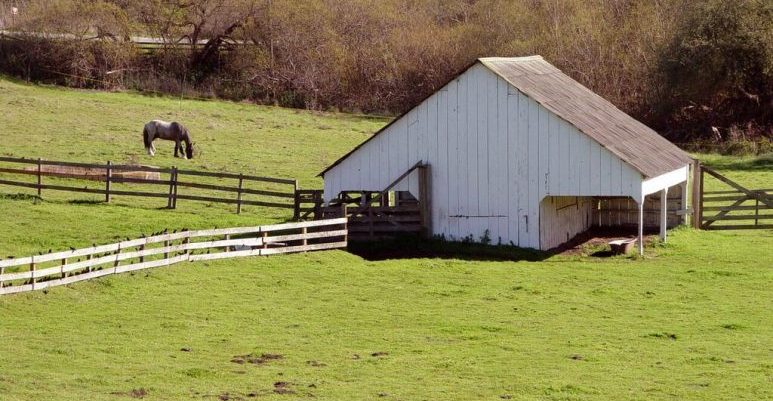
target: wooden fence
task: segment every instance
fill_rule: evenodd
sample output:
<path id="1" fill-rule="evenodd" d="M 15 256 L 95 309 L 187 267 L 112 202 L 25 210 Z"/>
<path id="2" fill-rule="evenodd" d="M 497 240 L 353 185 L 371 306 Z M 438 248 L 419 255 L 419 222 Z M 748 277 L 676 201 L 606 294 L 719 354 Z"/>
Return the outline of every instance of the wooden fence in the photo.
<path id="1" fill-rule="evenodd" d="M 773 210 L 773 197 L 769 196 L 770 189 L 749 189 L 731 180 L 712 169 L 705 166 L 698 166 L 695 183 L 697 191 L 696 198 L 698 202 L 693 206 L 696 210 L 694 221 L 697 228 L 709 230 L 765 229 L 773 229 L 773 214 L 767 213 L 769 210 Z M 706 174 L 727 186 L 727 190 L 719 190 L 705 191 L 704 187 Z"/>
<path id="2" fill-rule="evenodd" d="M 426 234 L 426 228 L 422 213 L 422 204 L 406 192 L 398 191 L 391 194 L 371 191 L 362 191 L 356 192 L 348 191 L 342 193 L 327 206 L 318 205 L 313 211 L 315 219 L 324 219 L 338 217 L 346 217 L 348 221 L 349 241 L 371 241 L 390 238 L 404 234 L 419 235 Z"/>
<path id="3" fill-rule="evenodd" d="M 243 227 L 168 233 L 111 244 L 13 259 L 0 260 L 0 295 L 38 290 L 114 274 L 170 265 L 186 261 L 197 261 L 252 256 L 261 256 L 342 248 L 347 246 L 347 220 L 343 218 L 250 227 Z M 4 273 L 13 268 L 26 270 Z"/>
<path id="4" fill-rule="evenodd" d="M 15 186 L 36 189 L 38 197 L 42 196 L 42 190 L 49 190 L 105 195 L 105 202 L 110 202 L 111 196 L 127 196 L 166 199 L 168 208 L 176 208 L 178 200 L 186 200 L 233 204 L 237 213 L 241 213 L 243 205 L 259 206 L 295 210 L 294 217 L 299 218 L 299 211 L 295 203 L 298 186 L 296 180 L 270 177 L 263 177 L 241 174 L 192 170 L 184 169 L 112 164 L 109 160 L 106 164 L 93 164 L 7 157 L 0 157 L 0 173 L 22 176 L 35 177 L 35 182 L 21 181 L 17 178 L 0 177 L 0 185 Z M 87 188 L 82 186 L 62 185 L 42 182 L 44 177 L 51 177 L 68 180 L 88 180 L 103 183 L 99 188 Z M 161 191 L 115 189 L 114 184 L 123 184 L 146 185 L 158 187 Z M 182 192 L 181 188 L 196 189 L 220 192 L 224 195 L 214 196 Z M 205 177 L 231 181 L 231 185 L 218 185 L 195 181 Z M 260 200 L 245 198 L 248 196 L 259 196 Z"/>

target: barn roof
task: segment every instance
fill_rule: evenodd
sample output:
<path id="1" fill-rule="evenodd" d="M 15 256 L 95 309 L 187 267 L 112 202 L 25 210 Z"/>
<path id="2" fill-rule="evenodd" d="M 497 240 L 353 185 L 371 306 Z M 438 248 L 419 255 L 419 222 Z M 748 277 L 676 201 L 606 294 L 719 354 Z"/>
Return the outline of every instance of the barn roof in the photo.
<path id="1" fill-rule="evenodd" d="M 617 108 L 611 103 L 571 78 L 539 56 L 518 58 L 481 58 L 480 62 L 519 90 L 574 126 L 579 130 L 592 138 L 645 176 L 651 178 L 678 169 L 691 162 L 692 158 L 685 152 L 653 130 Z"/>
<path id="2" fill-rule="evenodd" d="M 581 131 L 637 170 L 648 179 L 678 169 L 691 162 L 692 158 L 685 152 L 653 130 L 622 111 L 606 100 L 571 78 L 539 56 L 509 58 L 480 58 L 473 65 L 480 63 L 505 80 L 514 87 Z M 319 174 L 323 175 L 403 116 L 403 114 Z"/>

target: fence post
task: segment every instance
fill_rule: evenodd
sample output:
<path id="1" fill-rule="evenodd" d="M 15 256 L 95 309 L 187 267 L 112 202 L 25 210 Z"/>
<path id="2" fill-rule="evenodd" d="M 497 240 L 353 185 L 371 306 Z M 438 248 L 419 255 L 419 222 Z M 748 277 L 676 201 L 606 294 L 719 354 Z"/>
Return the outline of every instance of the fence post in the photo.
<path id="1" fill-rule="evenodd" d="M 241 210 L 242 193 L 243 183 L 243 174 L 239 173 L 238 185 L 237 198 L 237 214 L 240 214 Z"/>
<path id="2" fill-rule="evenodd" d="M 342 214 L 345 219 L 344 224 L 344 229 L 346 232 L 344 235 L 344 242 L 348 244 L 348 227 L 347 210 L 347 206 L 344 202 L 342 205 Z"/>
<path id="3" fill-rule="evenodd" d="M 227 244 L 224 248 L 224 252 L 230 252 L 230 248 L 232 248 L 228 245 Z M 223 239 L 227 241 L 230 240 L 230 234 L 225 234 Z"/>
<path id="4" fill-rule="evenodd" d="M 32 256 L 31 259 L 30 265 L 31 281 L 31 285 L 33 290 L 34 290 L 36 281 L 35 275 L 34 273 L 36 269 L 36 265 L 35 263 L 34 256 Z"/>
<path id="5" fill-rule="evenodd" d="M 2 289 L 4 285 L 3 284 L 2 276 L 4 275 L 5 271 L 5 267 L 0 267 L 0 289 Z"/>
<path id="6" fill-rule="evenodd" d="M 41 189 L 42 183 L 42 173 L 41 158 L 38 158 L 37 163 L 37 193 L 39 198 L 42 198 L 42 187 Z"/>
<path id="7" fill-rule="evenodd" d="M 189 250 L 187 246 L 190 242 L 190 237 L 188 233 L 185 238 L 183 240 L 183 244 L 186 245 L 184 251 L 185 254 L 189 256 L 191 252 L 190 249 Z"/>
<path id="8" fill-rule="evenodd" d="M 108 203 L 110 202 L 110 191 L 111 183 L 112 169 L 112 165 L 111 161 L 107 161 L 106 170 L 106 181 L 105 198 L 105 202 Z"/>
<path id="9" fill-rule="evenodd" d="M 754 225 L 756 226 L 758 225 L 759 215 L 759 199 L 757 198 L 755 198 L 755 221 Z"/>
<path id="10" fill-rule="evenodd" d="M 170 173 L 169 184 L 168 197 L 168 201 L 167 208 L 169 209 L 173 208 L 173 198 L 175 183 L 175 179 L 176 167 L 172 167 L 172 169 Z"/>
<path id="11" fill-rule="evenodd" d="M 704 197 L 704 181 L 705 173 L 701 165 L 699 165 L 700 176 L 699 193 L 698 221 L 699 228 L 703 227 L 703 219 Z"/>
<path id="12" fill-rule="evenodd" d="M 697 229 L 701 229 L 702 210 L 701 212 L 702 192 L 702 175 L 700 162 L 696 159 L 693 164 L 692 191 L 692 226 Z"/>
<path id="13" fill-rule="evenodd" d="M 367 210 L 368 212 L 367 216 L 368 216 L 369 237 L 372 241 L 374 238 L 374 218 L 373 211 L 371 206 L 369 206 Z"/>
<path id="14" fill-rule="evenodd" d="M 314 219 L 317 220 L 322 219 L 322 211 L 321 209 L 323 201 L 323 193 L 320 191 L 315 191 L 313 195 L 314 205 Z"/>
<path id="15" fill-rule="evenodd" d="M 119 264 L 119 261 L 118 256 L 121 252 L 120 242 L 118 245 L 118 248 L 115 253 L 114 270 L 113 274 L 117 273 L 117 268 Z"/>
<path id="16" fill-rule="evenodd" d="M 168 248 L 170 246 L 170 242 L 171 241 L 167 240 L 163 242 L 164 248 Z M 165 253 L 164 251 L 164 259 L 168 259 L 169 255 L 168 251 L 167 249 Z"/>
<path id="17" fill-rule="evenodd" d="M 299 220 L 300 218 L 300 198 L 301 200 L 300 194 L 298 188 L 298 184 L 297 180 L 295 180 L 294 185 L 294 220 Z"/>
<path id="18" fill-rule="evenodd" d="M 267 238 L 268 236 L 266 231 L 262 231 L 263 249 L 267 249 L 268 247 Z"/>
<path id="19" fill-rule="evenodd" d="M 62 258 L 61 261 L 60 270 L 61 278 L 65 278 L 66 277 L 66 273 L 64 271 L 64 267 L 67 263 L 67 258 Z"/>
<path id="20" fill-rule="evenodd" d="M 145 244 L 141 244 L 139 247 L 139 251 L 141 252 L 145 250 Z M 143 263 L 144 261 L 144 255 L 140 255 L 139 260 L 140 263 Z"/>
<path id="21" fill-rule="evenodd" d="M 173 166 L 174 176 L 173 186 L 172 207 L 174 209 L 176 209 L 177 200 L 178 188 L 178 179 L 179 175 L 176 165 L 174 168 Z"/>

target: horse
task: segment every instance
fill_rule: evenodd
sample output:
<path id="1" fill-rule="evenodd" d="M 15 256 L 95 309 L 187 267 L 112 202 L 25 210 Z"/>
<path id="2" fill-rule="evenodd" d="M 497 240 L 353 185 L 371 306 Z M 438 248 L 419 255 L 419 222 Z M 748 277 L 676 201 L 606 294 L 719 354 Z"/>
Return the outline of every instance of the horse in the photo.
<path id="1" fill-rule="evenodd" d="M 167 122 L 159 120 L 153 120 L 145 124 L 143 131 L 143 139 L 146 150 L 150 156 L 155 156 L 155 148 L 152 142 L 156 139 L 161 139 L 175 141 L 175 147 L 174 156 L 179 157 L 177 152 L 182 153 L 182 157 L 189 159 L 193 159 L 193 144 L 191 141 L 190 134 L 187 128 L 178 122 Z M 180 142 L 185 142 L 185 148 L 184 150 Z"/>

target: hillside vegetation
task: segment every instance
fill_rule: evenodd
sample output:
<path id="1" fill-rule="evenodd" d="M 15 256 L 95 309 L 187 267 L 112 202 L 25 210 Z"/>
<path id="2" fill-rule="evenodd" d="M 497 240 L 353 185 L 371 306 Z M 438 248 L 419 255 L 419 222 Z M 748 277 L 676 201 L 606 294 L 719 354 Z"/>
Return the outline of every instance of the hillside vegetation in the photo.
<path id="1" fill-rule="evenodd" d="M 201 0 L 127 1 L 26 0 L 0 3 L 0 24 L 15 32 L 15 40 L 0 40 L 0 70 L 24 78 L 81 87 L 126 88 L 272 103 L 301 108 L 397 113 L 431 93 L 476 58 L 484 56 L 521 56 L 538 54 L 624 110 L 679 142 L 698 141 L 715 145 L 728 141 L 771 141 L 773 86 L 773 2 L 762 0 L 671 0 L 649 1 L 615 0 L 306 0 Z M 169 43 L 152 50 L 138 48 L 124 40 L 132 34 L 166 39 Z M 70 40 L 45 40 L 40 34 L 69 34 Z M 210 40 L 207 44 L 192 48 L 179 41 Z M 12 18 L 9 5 L 16 5 L 20 13 Z"/>
<path id="2" fill-rule="evenodd" d="M 187 264 L 132 274 L 120 275 L 41 292 L 0 297 L 0 397 L 3 401 L 58 400 L 295 400 L 312 398 L 322 400 L 755 400 L 769 398 L 773 353 L 772 232 L 701 232 L 682 227 L 670 233 L 669 242 L 648 247 L 644 258 L 539 255 L 540 262 L 517 260 L 517 252 L 506 247 L 497 251 L 507 260 L 487 260 L 469 251 L 457 257 L 369 260 L 341 251 Z M 319 186 L 316 172 L 387 122 L 340 114 L 326 114 L 222 102 L 208 102 L 39 87 L 0 79 L 2 155 L 90 161 L 131 160 L 162 166 L 184 165 L 300 178 L 303 187 Z M 249 225 L 289 218 L 289 213 L 249 208 L 241 216 L 224 206 L 187 202 L 175 210 L 120 197 L 108 205 L 86 195 L 45 193 L 41 202 L 24 189 L 0 187 L 0 257 L 97 243 L 167 228 Z M 202 155 L 190 161 L 171 158 L 172 144 L 160 144 L 156 158 L 144 156 L 138 129 L 150 117 L 183 118 L 189 124 Z M 730 176 L 756 189 L 773 182 L 770 159 L 700 156 Z M 447 256 L 464 247 L 448 246 Z"/>

